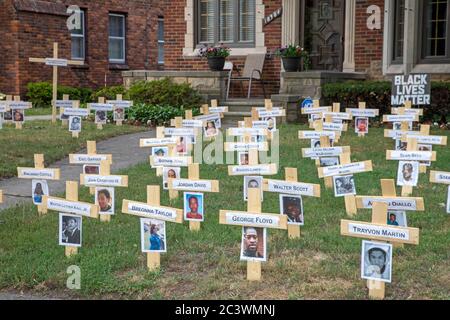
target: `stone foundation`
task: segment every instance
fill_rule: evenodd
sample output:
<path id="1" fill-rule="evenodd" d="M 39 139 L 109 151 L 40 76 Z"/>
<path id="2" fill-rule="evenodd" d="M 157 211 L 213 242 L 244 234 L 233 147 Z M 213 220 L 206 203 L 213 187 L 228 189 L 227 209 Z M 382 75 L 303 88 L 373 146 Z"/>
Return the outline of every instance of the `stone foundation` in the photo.
<path id="1" fill-rule="evenodd" d="M 272 95 L 271 99 L 276 107 L 282 107 L 286 109 L 286 120 L 291 123 L 300 121 L 305 117 L 301 117 L 300 110 L 300 104 L 303 99 L 309 98 L 322 100 L 322 85 L 329 83 L 342 82 L 352 80 L 359 80 L 364 81 L 367 76 L 363 73 L 351 73 L 322 71 L 313 71 L 309 72 L 281 72 L 281 79 L 280 94 L 276 95 Z"/>

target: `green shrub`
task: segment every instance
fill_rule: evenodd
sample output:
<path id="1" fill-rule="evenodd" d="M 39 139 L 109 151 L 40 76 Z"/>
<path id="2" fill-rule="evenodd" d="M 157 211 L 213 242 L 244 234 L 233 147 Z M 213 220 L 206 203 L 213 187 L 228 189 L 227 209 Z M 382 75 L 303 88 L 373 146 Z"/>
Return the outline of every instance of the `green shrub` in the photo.
<path id="1" fill-rule="evenodd" d="M 121 94 L 125 96 L 126 92 L 126 91 L 123 85 L 118 85 L 120 86 L 115 86 L 105 87 L 98 90 L 93 93 L 91 97 L 92 102 L 97 102 L 99 97 L 103 97 L 107 99 L 108 100 L 115 100 L 117 95 Z"/>
<path id="2" fill-rule="evenodd" d="M 71 100 L 79 100 L 81 104 L 85 104 L 91 102 L 92 89 L 88 88 L 77 88 L 65 86 L 58 86 L 58 99 L 62 99 L 64 94 L 70 95 L 69 96 Z"/>
<path id="3" fill-rule="evenodd" d="M 153 105 L 167 105 L 177 107 L 183 107 L 189 109 L 199 107 L 201 102 L 201 98 L 197 91 L 191 88 L 190 84 L 174 84 L 171 80 L 166 78 L 167 79 L 145 82 L 147 81 L 141 81 L 134 83 L 128 91 L 128 98 L 136 103 L 143 103 Z"/>
<path id="4" fill-rule="evenodd" d="M 128 119 L 134 121 L 138 121 L 144 124 L 150 123 L 153 125 L 161 126 L 164 125 L 170 125 L 170 120 L 176 117 L 184 116 L 185 110 L 184 108 L 172 107 L 174 106 L 153 105 L 141 103 L 135 103 L 133 107 L 128 110 Z M 194 115 L 198 115 L 200 109 L 196 108 L 192 110 Z"/>
<path id="5" fill-rule="evenodd" d="M 51 106 L 52 96 L 52 84 L 45 82 L 39 82 L 35 83 L 27 83 L 27 93 L 26 95 L 29 101 L 32 102 L 34 108 L 46 108 Z"/>
<path id="6" fill-rule="evenodd" d="M 52 95 L 52 84 L 45 82 L 38 82 L 34 83 L 27 83 L 27 95 L 28 101 L 32 102 L 34 108 L 46 108 L 51 107 Z M 62 99 L 64 94 L 68 94 L 71 100 L 79 100 L 83 104 L 90 102 L 90 99 L 92 94 L 92 90 L 88 88 L 77 88 L 66 86 L 58 86 L 58 91 L 57 95 L 58 99 Z"/>
<path id="7" fill-rule="evenodd" d="M 326 104 L 330 104 L 334 102 L 340 102 L 343 108 L 357 107 L 359 101 L 365 101 L 368 108 L 375 108 L 380 109 L 380 115 L 391 114 L 391 99 L 392 85 L 390 81 L 349 81 L 347 82 L 325 84 L 322 89 L 322 93 Z M 432 82 L 432 87 L 431 98 L 432 104 L 428 106 L 423 106 L 424 110 L 424 120 L 438 121 L 441 117 L 450 115 L 450 82 Z"/>

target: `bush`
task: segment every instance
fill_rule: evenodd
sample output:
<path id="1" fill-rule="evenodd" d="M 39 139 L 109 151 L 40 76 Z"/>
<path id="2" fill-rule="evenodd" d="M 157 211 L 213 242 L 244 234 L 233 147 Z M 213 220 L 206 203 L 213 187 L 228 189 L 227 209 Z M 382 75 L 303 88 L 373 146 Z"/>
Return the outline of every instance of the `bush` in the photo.
<path id="1" fill-rule="evenodd" d="M 145 82 L 147 81 L 140 81 L 133 84 L 128 92 L 127 98 L 137 103 L 143 103 L 153 105 L 161 105 L 177 107 L 181 108 L 182 107 L 189 109 L 199 107 L 201 102 L 201 98 L 197 91 L 191 88 L 190 84 L 174 84 L 171 80 L 166 78 L 167 79 Z"/>
<path id="2" fill-rule="evenodd" d="M 138 121 L 144 124 L 150 123 L 156 126 L 161 126 L 170 125 L 170 120 L 176 117 L 184 116 L 185 109 L 171 106 L 156 105 L 152 105 L 141 103 L 135 103 L 133 107 L 128 110 L 128 119 L 132 121 Z M 193 109 L 193 114 L 198 115 L 200 110 L 196 108 L 197 109 Z"/>
<path id="3" fill-rule="evenodd" d="M 334 102 L 340 102 L 343 108 L 356 107 L 360 101 L 365 101 L 368 108 L 375 108 L 380 109 L 380 115 L 391 114 L 391 97 L 392 85 L 390 81 L 349 81 L 347 82 L 325 84 L 322 89 L 322 93 L 325 100 L 326 104 L 330 104 Z M 450 115 L 450 105 L 449 101 L 450 91 L 450 82 L 432 82 L 431 100 L 432 106 L 423 106 L 424 110 L 424 120 L 438 121 L 444 116 Z"/>
<path id="4" fill-rule="evenodd" d="M 100 97 L 104 97 L 108 100 L 115 100 L 117 95 L 121 94 L 125 96 L 126 92 L 126 91 L 123 85 L 119 85 L 121 86 L 115 86 L 105 87 L 98 90 L 93 93 L 91 97 L 91 101 L 94 102 L 98 101 L 99 96 Z"/>
<path id="5" fill-rule="evenodd" d="M 46 108 L 51 106 L 52 96 L 52 84 L 45 82 L 39 82 L 35 83 L 27 83 L 27 90 L 28 90 L 26 95 L 28 99 L 33 105 L 34 108 Z"/>
<path id="6" fill-rule="evenodd" d="M 38 82 L 34 83 L 27 83 L 27 95 L 28 101 L 32 102 L 34 108 L 44 108 L 51 107 L 52 95 L 52 84 L 45 82 Z M 80 100 L 81 104 L 90 102 L 90 99 L 92 94 L 92 90 L 88 88 L 75 88 L 67 86 L 58 86 L 58 91 L 57 95 L 58 99 L 62 99 L 64 94 L 68 94 L 71 100 Z"/>

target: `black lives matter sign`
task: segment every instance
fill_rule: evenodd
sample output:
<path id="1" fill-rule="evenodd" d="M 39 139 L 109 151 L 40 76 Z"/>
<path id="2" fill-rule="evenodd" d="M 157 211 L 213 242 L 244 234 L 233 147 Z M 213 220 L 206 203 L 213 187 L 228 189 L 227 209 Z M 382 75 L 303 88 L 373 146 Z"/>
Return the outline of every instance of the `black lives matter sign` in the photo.
<path id="1" fill-rule="evenodd" d="M 426 74 L 412 74 L 410 75 L 398 75 L 394 76 L 392 89 L 391 104 L 396 106 L 400 105 L 404 105 L 406 101 L 411 101 L 413 105 L 431 105 L 431 80 L 430 75 Z"/>

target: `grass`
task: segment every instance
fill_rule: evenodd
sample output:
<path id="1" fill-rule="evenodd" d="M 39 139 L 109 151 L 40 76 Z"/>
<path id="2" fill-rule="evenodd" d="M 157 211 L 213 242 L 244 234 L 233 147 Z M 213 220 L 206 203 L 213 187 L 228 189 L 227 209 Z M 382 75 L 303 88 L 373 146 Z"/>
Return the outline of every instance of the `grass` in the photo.
<path id="1" fill-rule="evenodd" d="M 33 108 L 25 111 L 27 112 L 25 113 L 26 117 L 29 116 L 39 116 L 48 115 L 52 115 L 52 108 Z"/>
<path id="2" fill-rule="evenodd" d="M 73 138 L 67 127 L 63 128 L 60 123 L 54 125 L 49 121 L 33 121 L 31 122 L 25 122 L 23 130 L 16 130 L 13 125 L 4 125 L 0 132 L 0 145 L 3 149 L 0 153 L 0 179 L 11 177 L 17 175 L 17 167 L 22 166 L 28 167 L 34 165 L 34 160 L 33 155 L 36 153 L 44 153 L 46 166 L 65 157 L 70 153 L 85 147 L 87 140 L 94 140 L 98 141 L 123 134 L 138 132 L 146 129 L 143 127 L 127 126 L 105 125 L 103 130 L 97 130 L 96 125 L 92 122 L 83 121 L 82 130 L 78 139 Z"/>
<path id="3" fill-rule="evenodd" d="M 84 218 L 83 233 L 83 246 L 76 257 L 68 259 L 64 258 L 64 249 L 58 245 L 58 214 L 54 212 L 39 218 L 36 209 L 30 205 L 7 210 L 0 215 L 0 288 L 30 291 L 39 294 L 57 294 L 77 298 L 193 299 L 367 299 L 366 282 L 360 279 L 360 263 L 361 239 L 342 237 L 340 233 L 340 220 L 347 218 L 343 199 L 336 199 L 330 190 L 325 190 L 323 184 L 318 178 L 314 162 L 300 157 L 301 147 L 307 147 L 307 142 L 296 139 L 299 126 L 290 125 L 281 127 L 281 166 L 298 168 L 301 182 L 322 183 L 322 198 L 304 198 L 306 224 L 300 240 L 288 240 L 286 231 L 268 231 L 269 262 L 262 265 L 262 282 L 250 283 L 246 281 L 246 264 L 239 261 L 241 227 L 218 225 L 219 209 L 246 210 L 242 197 L 242 177 L 228 177 L 226 165 L 201 166 L 201 179 L 220 179 L 221 194 L 206 194 L 205 199 L 207 216 L 200 233 L 191 233 L 186 223 L 182 225 L 167 223 L 168 253 L 162 255 L 160 272 L 150 274 L 146 268 L 146 257 L 140 250 L 139 218 L 117 213 L 110 224 Z M 428 175 L 421 175 L 419 187 L 414 189 L 414 196 L 425 197 L 426 209 L 424 213 L 408 213 L 409 226 L 421 229 L 420 246 L 407 246 L 403 249 L 394 249 L 393 283 L 387 286 L 386 299 L 450 299 L 450 220 L 443 207 L 447 194 L 445 185 L 430 185 Z M 352 161 L 373 159 L 374 172 L 355 175 L 358 194 L 381 195 L 380 179 L 396 177 L 397 161 L 385 161 L 385 150 L 393 148 L 393 141 L 383 138 L 382 129 L 373 129 L 367 138 L 359 139 L 352 133 L 345 134 L 339 145 L 352 145 Z M 130 187 L 116 190 L 116 208 L 120 208 L 122 199 L 146 201 L 146 185 L 161 184 L 161 180 L 147 164 L 142 164 L 121 172 L 130 176 Z M 81 291 L 66 290 L 67 269 L 71 264 L 81 267 Z M 433 164 L 433 169 L 449 171 L 450 151 L 448 147 L 438 147 L 438 161 Z M 278 194 L 264 193 L 263 212 L 279 213 Z M 168 192 L 162 192 L 161 204 L 182 208 L 182 200 L 169 201 Z M 93 198 L 85 187 L 79 191 L 81 200 L 92 202 Z M 362 221 L 370 221 L 370 211 L 361 211 L 356 219 Z M 274 178 L 284 179 L 284 169 Z"/>

